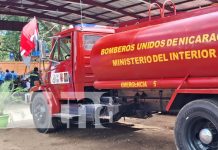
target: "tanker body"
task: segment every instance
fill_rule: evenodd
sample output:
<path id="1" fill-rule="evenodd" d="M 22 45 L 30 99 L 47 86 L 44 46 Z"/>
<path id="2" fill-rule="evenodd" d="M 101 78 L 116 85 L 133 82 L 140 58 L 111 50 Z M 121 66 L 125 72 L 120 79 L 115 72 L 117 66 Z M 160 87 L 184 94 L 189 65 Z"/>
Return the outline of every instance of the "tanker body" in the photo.
<path id="1" fill-rule="evenodd" d="M 92 68 L 97 79 L 95 83 L 95 87 L 103 89 L 106 88 L 132 88 L 140 86 L 147 88 L 177 88 L 184 78 L 188 75 L 188 81 L 190 81 L 185 87 L 205 88 L 218 87 L 218 70 L 214 68 L 218 65 L 218 12 L 211 12 L 213 13 L 206 14 L 155 25 L 128 31 L 122 32 L 107 36 L 98 41 L 92 52 L 91 59 Z M 109 81 L 111 85 L 105 86 Z"/>
<path id="2" fill-rule="evenodd" d="M 158 23 L 154 23 L 144 27 L 128 27 L 132 30 L 119 29 L 117 33 L 105 36 L 96 42 L 91 54 L 91 64 L 96 79 L 93 86 L 97 89 L 111 89 L 117 93 L 113 95 L 122 104 L 129 105 L 123 110 L 120 106 L 120 110 L 124 116 L 149 116 L 153 113 L 166 111 L 179 112 L 177 119 L 175 130 L 176 144 L 179 149 L 183 150 L 218 149 L 218 69 L 216 69 L 218 65 L 218 6 L 208 8 L 208 13 L 193 12 L 193 16 L 182 14 L 175 17 L 168 22 L 164 19 Z M 200 10 L 205 12 L 205 9 Z"/>

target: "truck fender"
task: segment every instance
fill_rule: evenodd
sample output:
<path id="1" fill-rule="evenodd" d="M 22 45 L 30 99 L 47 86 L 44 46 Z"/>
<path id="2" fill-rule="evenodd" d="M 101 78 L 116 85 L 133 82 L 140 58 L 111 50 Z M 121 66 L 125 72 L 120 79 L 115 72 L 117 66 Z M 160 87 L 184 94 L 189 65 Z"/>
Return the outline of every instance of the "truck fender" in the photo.
<path id="1" fill-rule="evenodd" d="M 35 96 L 39 93 L 42 93 L 47 101 L 49 106 L 51 110 L 51 114 L 53 114 L 60 113 L 61 109 L 60 111 L 60 103 L 59 101 L 55 99 L 55 97 L 52 92 L 51 93 L 48 89 L 45 89 L 41 90 L 35 91 L 31 93 L 31 104 L 32 102 L 33 101 Z M 31 111 L 32 106 L 30 103 L 30 110 L 32 114 L 32 109 Z"/>
<path id="2" fill-rule="evenodd" d="M 218 97 L 218 89 L 179 89 L 174 92 L 171 98 L 166 107 L 167 112 L 168 111 L 172 111 L 172 110 L 177 112 L 181 109 L 187 104 L 192 101 L 195 101 L 197 99 L 213 99 Z"/>

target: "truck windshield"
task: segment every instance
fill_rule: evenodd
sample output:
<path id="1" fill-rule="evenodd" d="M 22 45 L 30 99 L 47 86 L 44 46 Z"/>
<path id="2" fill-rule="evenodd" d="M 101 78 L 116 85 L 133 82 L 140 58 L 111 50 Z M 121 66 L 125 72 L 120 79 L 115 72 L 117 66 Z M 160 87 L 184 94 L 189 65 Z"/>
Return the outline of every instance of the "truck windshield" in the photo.
<path id="1" fill-rule="evenodd" d="M 103 36 L 99 35 L 84 35 L 83 38 L 83 42 L 84 40 L 83 45 L 84 49 L 90 51 L 91 51 L 93 47 L 97 40 L 101 38 Z"/>
<path id="2" fill-rule="evenodd" d="M 71 37 L 69 36 L 67 37 L 62 38 L 59 40 L 60 44 L 60 53 L 59 60 L 62 61 L 63 61 L 70 58 L 70 54 L 71 44 Z"/>
<path id="3" fill-rule="evenodd" d="M 52 59 L 55 61 L 60 62 L 66 60 L 70 58 L 71 42 L 71 37 L 69 36 L 65 37 L 59 39 L 55 39 L 58 40 L 53 44 L 55 44 L 54 46 L 53 55 Z"/>

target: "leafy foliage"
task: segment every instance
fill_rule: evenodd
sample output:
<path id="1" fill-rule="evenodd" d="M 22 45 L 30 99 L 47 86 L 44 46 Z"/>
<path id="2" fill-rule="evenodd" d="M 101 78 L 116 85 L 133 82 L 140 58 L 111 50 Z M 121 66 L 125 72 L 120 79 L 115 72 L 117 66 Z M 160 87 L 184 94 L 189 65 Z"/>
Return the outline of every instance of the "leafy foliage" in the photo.
<path id="1" fill-rule="evenodd" d="M 21 59 L 21 57 L 19 53 L 19 48 L 20 36 L 21 32 L 19 31 L 2 31 L 0 35 L 0 43 L 1 41 L 0 50 L 0 58 L 1 62 L 2 60 L 4 61 L 9 59 L 9 56 L 10 52 L 14 54 L 15 61 L 20 61 Z M 23 17 L 11 16 L 3 15 L 1 19 L 2 20 L 12 21 L 27 22 L 29 19 L 27 17 Z"/>
<path id="2" fill-rule="evenodd" d="M 10 52 L 14 54 L 15 60 L 17 61 L 21 60 L 21 57 L 19 53 L 19 48 L 20 36 L 20 32 L 11 31 L 7 31 L 3 37 L 2 36 L 2 41 L 0 51 L 3 52 L 1 56 L 3 60 L 7 60 L 5 59 L 9 58 L 9 54 Z"/>
<path id="3" fill-rule="evenodd" d="M 9 81 L 5 82 L 0 86 L 0 115 L 0 116 L 4 114 L 4 112 L 6 105 L 7 104 L 20 103 L 24 103 L 24 102 L 23 98 L 24 94 L 28 92 L 27 90 L 21 87 L 17 87 L 17 88 L 14 87 L 14 83 Z"/>
<path id="4" fill-rule="evenodd" d="M 21 61 L 22 59 L 22 57 L 20 55 L 20 50 L 19 52 L 20 46 L 20 36 L 21 32 L 19 31 L 0 31 L 0 61 L 6 61 L 10 58 L 9 57 L 10 52 L 14 54 L 15 61 Z M 51 23 L 44 21 L 39 20 L 39 31 L 41 36 L 49 30 L 56 24 L 56 28 L 54 28 L 53 32 L 49 32 L 47 35 L 46 34 L 44 39 L 50 47 L 51 43 L 51 42 L 49 38 L 47 38 L 45 37 L 51 36 L 55 33 L 59 31 L 60 31 L 61 25 L 57 25 L 58 24 Z M 1 18 L 2 20 L 13 21 L 28 22 L 33 18 L 22 17 L 14 16 L 10 16 L 6 15 Z"/>
<path id="5" fill-rule="evenodd" d="M 12 82 L 4 82 L 0 87 L 0 96 L 1 94 L 0 101 L 0 116 L 4 114 L 3 113 L 5 108 L 6 101 L 9 99 L 12 92 L 10 89 L 11 83 Z"/>

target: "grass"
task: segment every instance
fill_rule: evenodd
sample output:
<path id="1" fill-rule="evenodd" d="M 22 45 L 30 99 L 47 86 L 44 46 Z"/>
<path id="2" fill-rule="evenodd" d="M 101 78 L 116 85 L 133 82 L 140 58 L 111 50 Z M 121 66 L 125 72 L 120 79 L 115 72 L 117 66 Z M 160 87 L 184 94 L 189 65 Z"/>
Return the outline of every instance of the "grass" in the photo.
<path id="1" fill-rule="evenodd" d="M 11 87 L 11 82 L 4 82 L 0 87 L 0 116 L 4 114 L 5 105 L 6 101 L 8 101 L 10 99 L 12 92 L 13 91 L 9 88 Z"/>
<path id="2" fill-rule="evenodd" d="M 14 86 L 13 82 L 11 82 L 7 81 L 9 82 L 4 82 L 0 87 L 0 116 L 4 114 L 4 111 L 7 103 L 8 106 L 8 104 L 24 102 L 23 99 L 23 94 L 27 92 L 28 91 L 20 87 L 14 88 Z"/>

